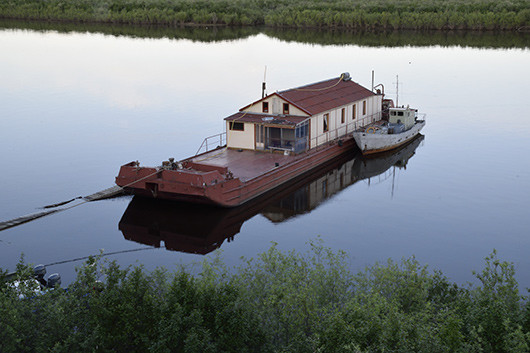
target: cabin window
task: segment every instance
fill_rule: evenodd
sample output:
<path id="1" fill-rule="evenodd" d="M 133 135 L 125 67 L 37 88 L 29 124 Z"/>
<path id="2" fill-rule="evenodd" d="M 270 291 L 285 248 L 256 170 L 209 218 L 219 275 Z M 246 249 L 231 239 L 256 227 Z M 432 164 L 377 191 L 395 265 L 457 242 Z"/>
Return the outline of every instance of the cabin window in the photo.
<path id="1" fill-rule="evenodd" d="M 269 112 L 269 103 L 267 102 L 262 102 L 262 112 L 267 113 Z"/>
<path id="2" fill-rule="evenodd" d="M 295 129 L 295 152 L 297 153 L 306 150 L 308 145 L 309 127 L 309 121 L 305 121 L 297 125 Z"/>
<path id="3" fill-rule="evenodd" d="M 398 114 L 398 116 L 404 116 L 404 113 L 401 111 L 399 111 Z"/>
<path id="4" fill-rule="evenodd" d="M 263 144 L 264 142 L 264 126 L 262 125 L 256 125 L 256 143 Z"/>
<path id="5" fill-rule="evenodd" d="M 283 114 L 289 114 L 289 104 L 287 103 L 283 103 Z"/>
<path id="6" fill-rule="evenodd" d="M 344 124 L 345 122 L 345 108 L 342 108 L 341 113 L 341 123 Z"/>
<path id="7" fill-rule="evenodd" d="M 352 120 L 355 120 L 356 118 L 356 105 L 355 103 L 352 107 Z"/>
<path id="8" fill-rule="evenodd" d="M 230 130 L 239 131 L 244 131 L 244 123 L 238 122 L 230 122 Z"/>
<path id="9" fill-rule="evenodd" d="M 329 114 L 324 114 L 323 119 L 323 132 L 327 132 L 329 129 Z"/>
<path id="10" fill-rule="evenodd" d="M 366 115 L 366 101 L 363 101 L 363 115 Z"/>

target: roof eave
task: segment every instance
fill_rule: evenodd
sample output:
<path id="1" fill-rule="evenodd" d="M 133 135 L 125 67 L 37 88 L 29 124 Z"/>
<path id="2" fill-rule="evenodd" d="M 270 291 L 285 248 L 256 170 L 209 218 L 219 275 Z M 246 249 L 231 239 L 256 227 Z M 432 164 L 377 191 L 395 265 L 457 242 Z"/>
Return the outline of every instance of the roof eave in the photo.
<path id="1" fill-rule="evenodd" d="M 296 107 L 298 109 L 311 116 L 312 114 L 308 111 L 295 103 L 284 97 L 277 92 L 268 95 L 244 107 L 239 110 L 240 112 L 253 106 L 266 99 L 275 95 Z"/>

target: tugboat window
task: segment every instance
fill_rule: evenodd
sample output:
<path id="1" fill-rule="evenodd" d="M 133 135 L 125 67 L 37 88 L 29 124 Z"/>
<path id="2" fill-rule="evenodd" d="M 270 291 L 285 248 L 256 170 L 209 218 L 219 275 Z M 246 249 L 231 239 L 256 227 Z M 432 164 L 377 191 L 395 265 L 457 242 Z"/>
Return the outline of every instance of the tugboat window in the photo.
<path id="1" fill-rule="evenodd" d="M 283 114 L 289 114 L 289 104 L 287 103 L 283 103 Z"/>
<path id="2" fill-rule="evenodd" d="M 230 122 L 230 130 L 240 131 L 244 131 L 244 124 L 240 122 Z"/>
<path id="3" fill-rule="evenodd" d="M 341 123 L 344 124 L 345 122 L 345 108 L 342 108 L 341 113 Z"/>
<path id="4" fill-rule="evenodd" d="M 269 112 L 269 103 L 267 102 L 263 102 L 262 105 L 262 111 L 265 112 Z"/>
<path id="5" fill-rule="evenodd" d="M 323 132 L 327 132 L 329 129 L 329 114 L 324 114 L 323 121 Z"/>
<path id="6" fill-rule="evenodd" d="M 366 115 L 366 101 L 363 101 L 363 115 Z"/>
<path id="7" fill-rule="evenodd" d="M 355 103 L 352 107 L 352 120 L 355 120 L 356 118 L 356 105 Z"/>

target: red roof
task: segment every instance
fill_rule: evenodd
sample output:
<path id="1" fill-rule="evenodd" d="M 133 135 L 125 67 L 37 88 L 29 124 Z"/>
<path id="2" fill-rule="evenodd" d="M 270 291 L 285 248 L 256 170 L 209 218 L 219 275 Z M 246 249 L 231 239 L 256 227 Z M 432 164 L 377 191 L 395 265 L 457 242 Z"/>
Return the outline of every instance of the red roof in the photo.
<path id="1" fill-rule="evenodd" d="M 272 125 L 283 125 L 294 126 L 299 123 L 309 118 L 307 117 L 296 116 L 290 115 L 280 115 L 262 114 L 252 113 L 238 112 L 224 119 L 224 120 L 241 122 L 258 123 Z"/>
<path id="2" fill-rule="evenodd" d="M 284 124 L 294 125 L 306 119 L 306 117 L 293 116 L 289 115 L 281 115 L 246 113 L 242 112 L 248 108 L 273 95 L 276 95 L 310 115 L 314 115 L 361 100 L 376 94 L 351 80 L 345 81 L 339 77 L 283 91 L 273 93 L 240 109 L 240 111 L 224 119 L 256 123 L 268 123 L 261 118 L 274 116 L 276 120 L 285 120 Z"/>
<path id="3" fill-rule="evenodd" d="M 356 83 L 352 80 L 344 81 L 338 77 L 332 79 L 296 88 L 278 92 L 279 96 L 293 103 L 297 106 L 313 115 L 369 97 L 375 95 L 373 92 Z"/>

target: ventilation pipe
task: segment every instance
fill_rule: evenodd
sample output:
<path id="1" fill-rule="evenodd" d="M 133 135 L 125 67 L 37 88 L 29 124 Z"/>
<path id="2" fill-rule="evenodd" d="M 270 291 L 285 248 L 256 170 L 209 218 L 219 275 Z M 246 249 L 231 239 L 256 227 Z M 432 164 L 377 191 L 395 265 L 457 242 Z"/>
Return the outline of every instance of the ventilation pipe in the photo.
<path id="1" fill-rule="evenodd" d="M 262 97 L 263 99 L 266 95 L 266 71 L 267 67 L 265 66 L 264 74 L 264 78 L 262 84 Z"/>

